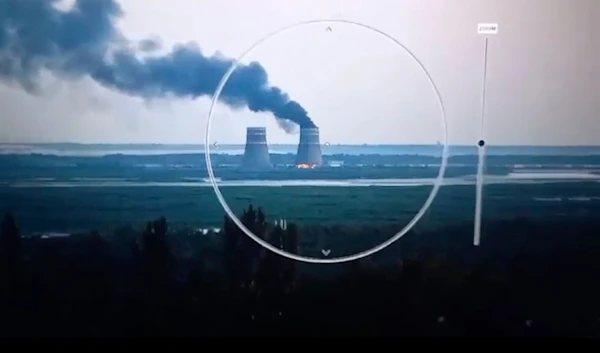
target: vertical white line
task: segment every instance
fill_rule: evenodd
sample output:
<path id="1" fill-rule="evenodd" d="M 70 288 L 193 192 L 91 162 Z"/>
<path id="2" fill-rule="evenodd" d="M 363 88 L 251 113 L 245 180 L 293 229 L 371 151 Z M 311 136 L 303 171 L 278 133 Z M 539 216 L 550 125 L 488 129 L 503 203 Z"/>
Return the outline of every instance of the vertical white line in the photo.
<path id="1" fill-rule="evenodd" d="M 484 153 L 485 146 L 478 148 L 478 166 L 476 180 L 476 190 L 475 211 L 474 234 L 474 246 L 480 246 L 481 230 L 482 206 L 483 180 L 484 174 L 485 152 Z"/>
<path id="2" fill-rule="evenodd" d="M 475 218 L 474 225 L 474 238 L 473 242 L 475 246 L 479 246 L 481 237 L 482 202 L 484 179 L 485 149 L 485 138 L 484 134 L 485 122 L 484 118 L 485 114 L 486 88 L 487 72 L 488 50 L 488 37 L 485 38 L 484 53 L 484 62 L 482 86 L 482 97 L 480 117 L 480 140 L 478 143 L 478 158 L 476 182 Z M 483 141 L 483 145 L 479 144 Z"/>
<path id="3" fill-rule="evenodd" d="M 483 69 L 482 90 L 482 96 L 480 116 L 480 139 L 484 141 L 484 130 L 485 124 L 484 117 L 485 113 L 486 93 L 487 70 L 488 54 L 488 37 L 486 37 L 484 47 L 484 65 Z"/>

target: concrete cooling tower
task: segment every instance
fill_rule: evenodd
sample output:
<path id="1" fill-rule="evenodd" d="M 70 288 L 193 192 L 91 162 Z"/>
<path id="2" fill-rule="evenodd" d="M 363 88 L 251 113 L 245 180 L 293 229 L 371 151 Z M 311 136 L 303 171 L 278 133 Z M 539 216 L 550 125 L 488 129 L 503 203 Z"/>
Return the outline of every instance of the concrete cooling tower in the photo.
<path id="1" fill-rule="evenodd" d="M 319 128 L 302 128 L 300 131 L 300 137 L 296 159 L 296 165 L 301 168 L 310 168 L 322 165 L 322 158 L 319 134 Z"/>
<path id="2" fill-rule="evenodd" d="M 247 129 L 245 149 L 242 164 L 243 168 L 248 169 L 265 169 L 273 167 L 271 166 L 266 135 L 266 128 L 262 127 L 248 127 Z"/>

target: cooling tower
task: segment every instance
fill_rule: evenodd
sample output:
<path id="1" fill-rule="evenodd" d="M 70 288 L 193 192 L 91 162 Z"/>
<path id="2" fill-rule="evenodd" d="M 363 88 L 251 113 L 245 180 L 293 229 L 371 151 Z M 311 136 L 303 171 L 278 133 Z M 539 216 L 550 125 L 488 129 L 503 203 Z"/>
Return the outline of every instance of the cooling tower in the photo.
<path id="1" fill-rule="evenodd" d="M 319 134 L 319 128 L 301 128 L 300 133 L 300 137 L 296 159 L 296 165 L 300 167 L 311 167 L 320 166 L 322 163 L 322 158 Z"/>
<path id="2" fill-rule="evenodd" d="M 262 127 L 247 127 L 246 141 L 242 165 L 246 169 L 261 169 L 270 168 L 271 166 L 266 136 L 266 128 Z"/>

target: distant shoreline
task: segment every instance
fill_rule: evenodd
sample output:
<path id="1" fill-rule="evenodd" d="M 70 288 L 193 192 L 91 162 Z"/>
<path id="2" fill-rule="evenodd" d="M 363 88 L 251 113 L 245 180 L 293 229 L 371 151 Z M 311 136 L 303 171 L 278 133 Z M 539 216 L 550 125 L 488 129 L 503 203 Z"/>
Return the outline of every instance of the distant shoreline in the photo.
<path id="1" fill-rule="evenodd" d="M 85 157 L 136 156 L 140 157 L 149 156 L 204 156 L 207 150 L 202 146 L 168 145 L 36 145 L 0 145 L 0 156 L 21 156 L 25 155 L 40 156 L 71 157 Z M 340 145 L 330 145 L 321 147 L 323 156 L 328 156 L 339 159 L 345 156 L 387 156 L 407 157 L 424 156 L 438 158 L 442 157 L 442 147 L 434 145 L 380 145 L 376 146 Z M 591 147 L 573 146 L 569 147 L 511 146 L 486 146 L 486 156 L 545 157 L 553 156 L 560 157 L 581 157 L 588 158 L 600 157 L 600 147 Z M 240 156 L 244 154 L 245 145 L 219 145 L 210 149 L 211 156 Z M 478 152 L 477 146 L 449 146 L 447 153 L 450 158 L 461 156 L 476 156 Z M 297 151 L 297 145 L 269 145 L 269 152 L 270 156 L 295 155 Z M 523 159 L 518 164 L 528 164 Z M 569 160 L 562 164 L 571 164 Z M 229 164 L 233 162 L 224 162 L 222 163 Z M 591 162 L 583 164 L 596 164 Z M 378 164 L 370 162 L 366 164 Z"/>
<path id="2" fill-rule="evenodd" d="M 105 143 L 57 142 L 0 142 L 0 148 L 4 146 L 25 146 L 54 147 L 58 146 L 73 147 L 79 146 L 84 147 L 150 147 L 154 148 L 161 147 L 193 148 L 204 149 L 204 144 L 182 143 Z M 366 143 L 362 144 L 358 143 L 348 143 L 326 142 L 332 146 L 351 147 L 433 147 L 443 145 L 434 143 Z M 519 148 L 523 147 L 528 148 L 585 148 L 600 149 L 600 144 L 596 145 L 566 145 L 558 144 L 554 145 L 540 144 L 489 144 L 495 148 Z M 461 143 L 448 143 L 449 147 L 469 148 L 476 147 L 475 143 L 471 144 Z M 269 143 L 269 146 L 280 147 L 296 146 L 296 143 Z M 221 143 L 222 146 L 244 146 L 244 142 L 236 143 Z"/>

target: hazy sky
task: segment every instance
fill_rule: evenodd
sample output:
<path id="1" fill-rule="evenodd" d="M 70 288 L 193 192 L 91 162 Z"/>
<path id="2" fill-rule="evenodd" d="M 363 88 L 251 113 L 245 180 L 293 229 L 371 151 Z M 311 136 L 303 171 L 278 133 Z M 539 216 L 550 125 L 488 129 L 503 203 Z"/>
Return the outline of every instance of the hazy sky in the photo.
<path id="1" fill-rule="evenodd" d="M 236 57 L 261 37 L 281 27 L 302 21 L 331 18 L 360 22 L 384 31 L 404 44 L 424 64 L 438 86 L 446 107 L 449 142 L 475 144 L 478 139 L 483 66 L 484 38 L 476 33 L 477 22 L 498 22 L 500 33 L 489 38 L 489 54 L 485 140 L 490 144 L 600 144 L 600 31 L 594 21 L 600 18 L 600 0 L 288 0 L 284 1 L 262 0 L 119 0 L 125 14 L 117 25 L 129 39 L 160 38 L 165 50 L 177 43 L 196 41 L 206 55 L 218 51 L 229 57 Z M 321 142 L 340 143 L 433 143 L 442 139 L 441 116 L 434 93 L 421 70 L 402 49 L 380 35 L 348 25 L 331 25 L 331 32 L 323 24 L 296 28 L 261 45 L 244 61 L 258 61 L 266 68 L 271 83 L 280 87 L 305 107 L 321 131 Z M 42 80 L 43 94 L 31 95 L 13 85 L 0 84 L 0 142 L 10 142 L 203 143 L 209 98 L 145 101 L 107 90 L 90 80 L 68 81 L 46 74 Z M 213 121 L 212 140 L 220 143 L 243 142 L 247 126 L 267 126 L 269 143 L 295 143 L 298 137 L 282 131 L 268 114 L 233 110 L 219 104 Z"/>

